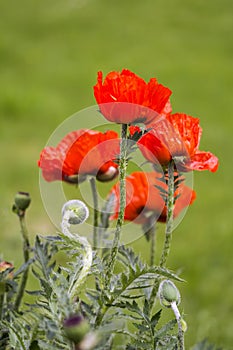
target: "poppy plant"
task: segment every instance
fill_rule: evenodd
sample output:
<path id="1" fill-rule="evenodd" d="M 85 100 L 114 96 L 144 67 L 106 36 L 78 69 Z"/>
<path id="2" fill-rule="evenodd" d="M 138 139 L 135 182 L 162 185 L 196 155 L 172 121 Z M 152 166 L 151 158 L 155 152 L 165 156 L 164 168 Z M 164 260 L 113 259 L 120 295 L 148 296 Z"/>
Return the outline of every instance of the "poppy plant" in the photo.
<path id="1" fill-rule="evenodd" d="M 177 114 L 167 115 L 166 118 L 162 118 L 152 125 L 148 132 L 147 132 L 139 139 L 137 143 L 142 153 L 147 160 L 155 164 L 159 162 L 162 166 L 166 166 L 173 159 L 176 165 L 179 169 L 179 171 L 204 170 L 208 170 L 212 172 L 216 171 L 218 167 L 218 158 L 210 152 L 204 152 L 199 150 L 199 146 L 202 130 L 199 124 L 199 118 L 194 118 L 186 114 L 176 113 Z"/>
<path id="2" fill-rule="evenodd" d="M 107 120 L 117 123 L 125 124 L 142 123 L 147 124 L 151 122 L 160 114 L 171 110 L 171 106 L 169 100 L 172 91 L 158 82 L 156 78 L 151 78 L 149 82 L 147 83 L 141 78 L 129 70 L 123 68 L 122 72 L 113 71 L 113 72 L 108 73 L 103 82 L 103 73 L 98 71 L 98 76 L 97 83 L 94 87 L 94 94 L 101 112 Z"/>
<path id="3" fill-rule="evenodd" d="M 135 172 L 126 177 L 126 206 L 124 215 L 124 219 L 135 223 L 144 225 L 149 221 L 151 216 L 153 215 L 155 221 L 166 222 L 167 210 L 163 197 L 161 196 L 160 191 L 156 186 L 161 186 L 166 192 L 167 188 L 167 185 L 159 180 L 161 177 L 161 173 L 154 172 Z M 174 209 L 174 217 L 178 216 L 184 208 L 188 207 L 195 200 L 196 196 L 195 191 L 181 183 L 174 193 L 174 198 L 176 198 Z M 118 216 L 119 206 L 119 182 L 111 190 L 110 194 L 115 196 L 114 214 L 110 217 L 115 220 Z"/>
<path id="4" fill-rule="evenodd" d="M 42 174 L 45 180 L 49 182 L 57 180 L 62 180 L 71 183 L 76 183 L 85 180 L 86 176 L 89 175 L 96 176 L 97 180 L 102 181 L 109 181 L 116 177 L 118 173 L 118 165 L 113 160 L 119 152 L 119 143 L 118 134 L 114 131 L 107 131 L 104 133 L 98 131 L 81 129 L 70 133 L 65 136 L 56 147 L 46 147 L 42 150 L 38 164 L 42 170 Z"/>

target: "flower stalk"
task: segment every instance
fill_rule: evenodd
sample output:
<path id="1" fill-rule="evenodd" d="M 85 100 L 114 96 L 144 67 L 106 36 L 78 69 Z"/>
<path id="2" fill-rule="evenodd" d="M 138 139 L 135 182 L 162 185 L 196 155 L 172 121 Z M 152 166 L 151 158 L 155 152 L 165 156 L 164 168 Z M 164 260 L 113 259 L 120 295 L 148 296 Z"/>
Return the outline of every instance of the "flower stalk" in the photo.
<path id="1" fill-rule="evenodd" d="M 173 227 L 173 219 L 174 213 L 173 215 L 174 207 L 174 163 L 172 159 L 168 165 L 168 190 L 166 206 L 167 206 L 167 214 L 166 223 L 165 236 L 165 240 L 159 266 L 163 268 L 166 264 L 170 249 Z"/>
<path id="2" fill-rule="evenodd" d="M 66 236 L 71 240 L 82 247 L 83 255 L 83 266 L 80 272 L 78 268 L 71 280 L 68 292 L 69 297 L 72 299 L 76 298 L 81 285 L 85 282 L 92 264 L 92 250 L 91 246 L 86 238 L 78 235 L 80 234 L 70 232 L 71 225 L 76 225 L 81 224 L 86 221 L 86 220 L 89 215 L 89 211 L 85 204 L 81 201 L 77 200 L 71 200 L 64 204 L 62 211 L 62 221 L 61 225 L 62 233 Z"/>
<path id="3" fill-rule="evenodd" d="M 22 211 L 21 215 L 18 214 L 20 222 L 21 231 L 23 239 L 23 247 L 24 263 L 27 264 L 29 260 L 30 245 L 28 235 L 28 233 L 25 221 L 25 213 L 26 212 Z M 30 266 L 27 266 L 23 274 L 18 292 L 15 302 L 15 310 L 18 311 L 23 297 L 28 277 L 29 267 Z"/>
<path id="4" fill-rule="evenodd" d="M 155 262 L 156 244 L 156 228 L 155 224 L 154 224 L 151 229 L 150 232 L 151 243 L 150 258 L 150 265 L 153 266 L 154 266 Z"/>
<path id="5" fill-rule="evenodd" d="M 3 308 L 4 301 L 5 287 L 5 282 L 1 282 L 0 285 L 0 320 L 2 320 Z"/>
<path id="6" fill-rule="evenodd" d="M 184 332 L 182 324 L 182 319 L 179 310 L 177 306 L 177 304 L 175 301 L 171 303 L 171 307 L 175 316 L 177 322 L 178 328 L 178 349 L 181 350 L 185 350 L 184 339 Z"/>
<path id="7" fill-rule="evenodd" d="M 120 150 L 119 169 L 120 191 L 120 201 L 118 218 L 117 220 L 115 234 L 111 251 L 110 255 L 108 268 L 105 281 L 105 286 L 107 287 L 111 278 L 114 268 L 119 247 L 120 236 L 122 228 L 124 221 L 124 215 L 126 203 L 126 186 L 125 182 L 127 165 L 127 130 L 128 124 L 121 124 L 121 137 Z"/>
<path id="8" fill-rule="evenodd" d="M 116 259 L 118 253 L 120 237 L 122 226 L 124 222 L 124 216 L 126 201 L 126 186 L 125 182 L 127 165 L 127 130 L 128 124 L 121 124 L 121 132 L 120 153 L 119 166 L 120 188 L 120 201 L 119 212 L 117 221 L 116 226 L 115 235 L 112 246 L 106 272 L 104 284 L 104 288 L 102 290 L 102 298 L 104 292 L 109 289 L 109 283 L 111 279 L 115 265 Z M 106 305 L 102 303 L 100 306 L 96 316 L 95 325 L 97 328 L 101 323 L 102 321 L 107 309 Z"/>
<path id="9" fill-rule="evenodd" d="M 99 248 L 98 226 L 98 216 L 99 212 L 98 207 L 98 195 L 96 185 L 96 181 L 94 177 L 91 177 L 90 180 L 90 184 L 92 193 L 93 203 L 93 246 L 95 250 L 98 246 Z"/>

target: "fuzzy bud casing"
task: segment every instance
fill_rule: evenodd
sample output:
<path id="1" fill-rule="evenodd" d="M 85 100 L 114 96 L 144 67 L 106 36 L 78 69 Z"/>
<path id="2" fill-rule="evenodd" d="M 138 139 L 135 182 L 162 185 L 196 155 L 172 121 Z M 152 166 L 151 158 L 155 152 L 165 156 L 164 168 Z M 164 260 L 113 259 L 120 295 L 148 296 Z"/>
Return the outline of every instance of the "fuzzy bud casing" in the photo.
<path id="1" fill-rule="evenodd" d="M 66 335 L 68 339 L 72 341 L 76 344 L 79 344 L 90 330 L 90 327 L 87 321 L 80 315 L 73 315 L 64 321 L 64 330 Z"/>
<path id="2" fill-rule="evenodd" d="M 180 302 L 180 295 L 179 291 L 175 285 L 174 283 L 169 280 L 165 280 L 160 283 L 158 294 L 160 301 L 161 305 L 162 305 L 166 307 L 170 307 L 172 305 L 170 304 L 174 302 L 178 305 Z"/>
<path id="3" fill-rule="evenodd" d="M 74 225 L 79 224 L 83 224 L 81 223 L 85 222 L 89 215 L 89 210 L 85 204 L 82 201 L 78 200 L 71 200 L 67 202 L 66 202 L 63 207 L 62 210 L 62 215 L 64 219 L 65 215 L 68 219 L 69 224 Z"/>

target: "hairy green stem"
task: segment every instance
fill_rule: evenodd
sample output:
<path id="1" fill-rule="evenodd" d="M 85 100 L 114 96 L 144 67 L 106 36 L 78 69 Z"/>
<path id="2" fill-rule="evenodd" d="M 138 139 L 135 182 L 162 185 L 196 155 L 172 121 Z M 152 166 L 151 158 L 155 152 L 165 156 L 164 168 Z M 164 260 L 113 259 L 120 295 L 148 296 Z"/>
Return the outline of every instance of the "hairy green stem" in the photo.
<path id="1" fill-rule="evenodd" d="M 176 318 L 177 323 L 178 327 L 178 342 L 179 350 L 185 350 L 184 339 L 184 332 L 182 326 L 181 320 L 181 316 L 178 308 L 176 302 L 172 302 L 171 305 L 171 307 L 173 311 Z"/>
<path id="2" fill-rule="evenodd" d="M 169 162 L 168 169 L 168 187 L 167 204 L 166 202 L 167 210 L 166 228 L 165 233 L 165 240 L 159 266 L 163 268 L 166 264 L 170 249 L 173 227 L 173 221 L 174 201 L 174 164 L 173 160 Z"/>
<path id="3" fill-rule="evenodd" d="M 27 263 L 29 260 L 30 245 L 28 235 L 28 233 L 25 222 L 25 216 L 24 214 L 19 216 L 21 231 L 23 239 L 23 249 L 24 259 L 24 263 Z M 19 308 L 22 300 L 27 281 L 28 277 L 28 275 L 29 267 L 27 267 L 23 274 L 19 288 L 18 293 L 16 297 L 15 304 L 15 309 L 17 312 Z"/>
<path id="4" fill-rule="evenodd" d="M 98 195 L 96 185 L 96 181 L 94 177 L 91 177 L 90 182 L 92 194 L 93 200 L 93 216 L 94 214 L 93 223 L 93 248 L 95 249 L 97 248 L 99 244 L 98 229 L 98 212 L 99 214 L 98 205 Z"/>
<path id="5" fill-rule="evenodd" d="M 120 236 L 122 227 L 124 222 L 124 216 L 126 200 L 126 187 L 125 183 L 127 164 L 127 124 L 122 124 L 121 131 L 120 155 L 119 166 L 120 191 L 120 201 L 119 212 L 117 221 L 116 226 L 115 235 L 110 255 L 108 269 L 106 275 L 105 283 L 105 287 L 108 287 L 114 268 L 119 247 Z"/>
<path id="6" fill-rule="evenodd" d="M 120 155 L 119 164 L 120 189 L 120 201 L 119 212 L 117 221 L 116 226 L 115 235 L 112 246 L 108 263 L 108 270 L 107 268 L 104 284 L 102 291 L 101 299 L 101 303 L 99 308 L 97 312 L 95 323 L 95 327 L 98 327 L 101 323 L 104 316 L 107 310 L 107 306 L 104 303 L 104 293 L 109 290 L 109 286 L 115 265 L 119 247 L 120 236 L 123 223 L 124 223 L 124 216 L 126 201 L 126 187 L 125 183 L 127 164 L 127 124 L 122 124 L 121 131 Z"/>
<path id="7" fill-rule="evenodd" d="M 173 161 L 171 161 L 168 166 L 168 192 L 166 205 L 167 207 L 167 216 L 166 223 L 165 236 L 165 240 L 162 253 L 160 260 L 159 266 L 163 268 L 166 264 L 169 253 L 172 235 L 173 223 L 174 198 L 174 165 Z M 158 280 L 156 280 L 152 289 L 150 298 L 149 302 L 151 311 L 153 310 L 153 307 L 158 290 L 160 282 L 160 281 L 159 277 Z"/>
<path id="8" fill-rule="evenodd" d="M 92 265 L 92 250 L 91 246 L 86 238 L 87 237 L 81 237 L 78 233 L 74 233 L 70 232 L 70 227 L 71 225 L 69 221 L 73 214 L 72 209 L 69 209 L 64 212 L 62 219 L 61 227 L 62 229 L 62 233 L 68 237 L 73 243 L 82 247 L 82 267 L 81 271 L 77 268 L 75 273 L 71 279 L 70 284 L 68 291 L 68 296 L 69 294 L 70 299 L 75 299 L 77 296 L 81 286 L 85 282 L 89 272 Z"/>
<path id="9" fill-rule="evenodd" d="M 150 265 L 153 266 L 154 266 L 155 262 L 156 242 L 156 228 L 154 224 L 150 231 L 151 244 L 150 257 Z"/>

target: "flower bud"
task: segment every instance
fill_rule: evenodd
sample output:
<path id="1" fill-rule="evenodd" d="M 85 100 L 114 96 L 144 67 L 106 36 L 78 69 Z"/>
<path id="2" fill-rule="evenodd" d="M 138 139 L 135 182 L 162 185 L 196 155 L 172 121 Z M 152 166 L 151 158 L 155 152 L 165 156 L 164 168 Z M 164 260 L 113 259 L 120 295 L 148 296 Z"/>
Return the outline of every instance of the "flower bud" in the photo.
<path id="1" fill-rule="evenodd" d="M 109 167 L 105 172 L 101 171 L 98 172 L 96 176 L 96 179 L 101 182 L 106 182 L 111 181 L 115 178 L 117 177 L 118 173 L 119 173 L 117 168 L 113 166 L 109 166 Z"/>
<path id="2" fill-rule="evenodd" d="M 174 302 L 178 305 L 180 302 L 180 294 L 177 288 L 174 283 L 169 280 L 165 280 L 160 283 L 160 284 L 158 293 L 161 305 L 166 306 L 164 307 L 169 307 L 172 305 L 170 304 Z"/>
<path id="3" fill-rule="evenodd" d="M 64 181 L 65 181 L 72 184 L 79 184 L 86 180 L 86 176 L 85 175 L 75 174 L 73 175 L 64 175 Z"/>
<path id="4" fill-rule="evenodd" d="M 29 193 L 25 192 L 18 192 L 15 196 L 15 206 L 19 209 L 23 211 L 24 211 L 29 207 L 31 200 Z"/>
<path id="5" fill-rule="evenodd" d="M 79 344 L 84 338 L 89 331 L 90 329 L 90 327 L 87 321 L 80 315 L 75 315 L 70 317 L 64 321 L 64 330 L 66 335 L 68 339 L 72 341 L 76 344 Z"/>
<path id="6" fill-rule="evenodd" d="M 85 222 L 89 215 L 89 211 L 87 207 L 82 201 L 78 200 L 71 200 L 67 202 L 66 202 L 63 207 L 62 210 L 62 215 L 64 219 L 65 215 L 68 220 L 69 224 L 74 225 L 79 224 L 83 224 L 81 223 Z"/>

